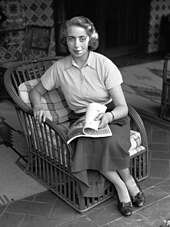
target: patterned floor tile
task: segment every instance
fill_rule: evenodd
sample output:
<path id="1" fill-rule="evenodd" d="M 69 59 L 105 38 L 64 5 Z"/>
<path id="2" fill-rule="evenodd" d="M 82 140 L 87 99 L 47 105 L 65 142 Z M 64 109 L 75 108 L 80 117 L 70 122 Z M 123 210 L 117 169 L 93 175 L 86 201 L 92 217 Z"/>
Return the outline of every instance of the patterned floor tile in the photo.
<path id="1" fill-rule="evenodd" d="M 8 213 L 4 213 L 0 218 L 0 226 L 3 227 L 18 227 L 24 218 L 24 214 L 16 214 Z"/>
<path id="2" fill-rule="evenodd" d="M 21 200 L 14 202 L 10 203 L 6 210 L 6 212 L 14 213 L 15 212 L 23 214 L 37 215 L 42 216 L 49 216 L 51 211 L 53 207 L 53 204 L 49 203 L 36 202 L 30 201 L 26 201 Z"/>
<path id="3" fill-rule="evenodd" d="M 150 175 L 151 177 L 162 178 L 169 178 L 170 174 L 170 168 L 169 170 L 170 165 L 169 164 L 169 160 L 151 160 L 151 168 Z"/>

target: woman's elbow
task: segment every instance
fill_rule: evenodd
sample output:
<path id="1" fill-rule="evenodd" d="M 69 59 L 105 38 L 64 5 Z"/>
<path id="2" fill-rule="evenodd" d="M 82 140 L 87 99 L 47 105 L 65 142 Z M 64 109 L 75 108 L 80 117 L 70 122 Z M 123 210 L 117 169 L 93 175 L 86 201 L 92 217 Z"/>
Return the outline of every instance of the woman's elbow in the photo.
<path id="1" fill-rule="evenodd" d="M 35 90 L 33 88 L 29 93 L 29 99 L 32 100 L 35 95 Z"/>
<path id="2" fill-rule="evenodd" d="M 123 110 L 124 116 L 127 116 L 128 114 L 128 106 L 127 105 L 123 105 Z"/>
<path id="3" fill-rule="evenodd" d="M 34 103 L 34 101 L 39 100 L 40 100 L 41 95 L 40 94 L 34 87 L 30 92 L 29 94 L 29 98 L 31 103 Z"/>
<path id="4" fill-rule="evenodd" d="M 129 110 L 127 104 L 125 107 L 125 115 L 128 115 Z"/>

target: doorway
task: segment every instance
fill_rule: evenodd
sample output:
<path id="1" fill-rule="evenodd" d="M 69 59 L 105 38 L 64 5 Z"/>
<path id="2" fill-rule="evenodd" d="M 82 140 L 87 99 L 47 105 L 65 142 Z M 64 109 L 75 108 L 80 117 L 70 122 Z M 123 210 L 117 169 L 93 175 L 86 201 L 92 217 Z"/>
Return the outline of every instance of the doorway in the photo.
<path id="1" fill-rule="evenodd" d="M 133 52 L 137 52 L 141 51 L 146 50 L 147 46 L 147 37 L 149 21 L 150 0 L 112 0 L 92 0 L 71 0 L 60 0 L 60 5 L 54 7 L 54 9 L 61 8 L 63 17 L 66 19 L 70 19 L 71 17 L 78 16 L 82 15 L 87 17 L 93 21 L 96 28 L 99 34 L 100 39 L 100 43 L 99 47 L 98 52 L 102 53 L 109 57 L 113 57 L 119 55 L 129 54 Z M 62 7 L 60 6 L 62 2 Z"/>
<path id="2" fill-rule="evenodd" d="M 150 5 L 148 0 L 118 0 L 120 1 L 112 0 L 107 0 L 107 4 L 102 0 L 101 0 L 101 4 L 100 9 L 104 9 L 100 11 L 101 15 L 100 24 L 99 30 L 100 28 L 100 37 L 102 38 L 101 47 L 102 52 L 109 56 L 128 54 L 133 52 L 137 52 L 145 50 L 147 46 L 147 40 L 148 36 L 147 35 L 148 31 L 149 19 L 149 13 Z"/>

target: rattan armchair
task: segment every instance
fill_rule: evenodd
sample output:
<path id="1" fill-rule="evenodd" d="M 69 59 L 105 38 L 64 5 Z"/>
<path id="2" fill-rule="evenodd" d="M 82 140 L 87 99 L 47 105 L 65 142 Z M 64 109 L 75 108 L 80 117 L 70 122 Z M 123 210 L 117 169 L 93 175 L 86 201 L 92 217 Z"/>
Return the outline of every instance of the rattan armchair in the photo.
<path id="1" fill-rule="evenodd" d="M 27 173 L 40 182 L 75 209 L 80 212 L 86 211 L 113 196 L 115 192 L 113 185 L 111 183 L 104 192 L 102 196 L 98 197 L 84 197 L 81 193 L 79 180 L 72 175 L 71 171 L 72 153 L 72 148 L 66 141 L 65 135 L 62 129 L 62 124 L 55 124 L 48 119 L 42 124 L 37 123 L 33 116 L 32 109 L 23 102 L 19 96 L 18 91 L 18 86 L 24 82 L 36 78 L 40 78 L 43 73 L 47 70 L 49 66 L 59 59 L 60 57 L 50 57 L 37 60 L 36 61 L 30 60 L 18 63 L 14 65 L 6 71 L 4 78 L 5 87 L 14 102 L 18 116 L 21 125 L 29 148 L 27 169 Z M 131 156 L 131 164 L 130 169 L 133 176 L 139 181 L 143 180 L 149 176 L 150 162 L 150 153 L 148 147 L 147 137 L 144 125 L 140 117 L 133 107 L 129 106 L 129 115 L 131 119 L 131 129 L 140 132 L 142 141 L 141 145 L 145 148 Z"/>

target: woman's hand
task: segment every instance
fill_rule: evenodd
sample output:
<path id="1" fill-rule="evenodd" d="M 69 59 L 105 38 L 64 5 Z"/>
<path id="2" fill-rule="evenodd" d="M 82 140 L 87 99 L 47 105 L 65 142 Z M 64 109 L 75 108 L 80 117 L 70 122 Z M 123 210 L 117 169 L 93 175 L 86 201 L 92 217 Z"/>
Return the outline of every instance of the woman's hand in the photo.
<path id="1" fill-rule="evenodd" d="M 33 108 L 33 112 L 35 119 L 39 121 L 40 123 L 45 122 L 45 121 L 47 117 L 41 105 L 42 104 L 37 104 L 39 105 L 35 105 Z"/>
<path id="2" fill-rule="evenodd" d="M 103 128 L 113 120 L 113 116 L 112 115 L 110 112 L 105 112 L 107 113 L 102 113 L 98 115 L 95 119 L 96 120 L 100 120 L 99 128 Z"/>
<path id="3" fill-rule="evenodd" d="M 40 123 L 45 122 L 45 121 L 47 117 L 45 112 L 42 107 L 41 102 L 41 97 L 47 92 L 45 88 L 43 86 L 41 82 L 41 80 L 31 91 L 29 94 L 29 97 L 33 108 L 33 112 L 35 119 L 39 121 Z"/>

